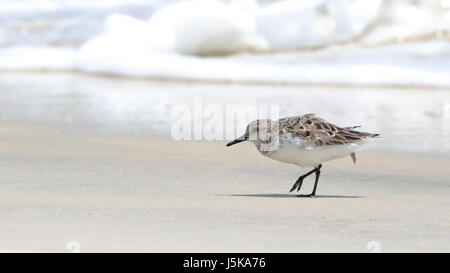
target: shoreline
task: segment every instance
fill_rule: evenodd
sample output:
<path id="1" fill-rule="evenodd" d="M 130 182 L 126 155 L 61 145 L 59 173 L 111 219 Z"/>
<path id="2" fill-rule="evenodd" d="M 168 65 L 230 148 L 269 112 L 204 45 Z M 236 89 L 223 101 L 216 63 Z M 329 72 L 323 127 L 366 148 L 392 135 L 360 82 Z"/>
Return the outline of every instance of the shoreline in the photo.
<path id="1" fill-rule="evenodd" d="M 276 81 L 272 82 L 252 81 L 213 80 L 209 79 L 200 80 L 176 78 L 156 77 L 138 76 L 114 74 L 98 72 L 88 72 L 75 70 L 55 69 L 57 70 L 42 69 L 30 69 L 10 70 L 0 69 L 0 77 L 3 75 L 26 76 L 75 77 L 86 77 L 101 80 L 124 81 L 135 81 L 153 84 L 168 84 L 191 85 L 208 85 L 225 86 L 229 85 L 242 86 L 252 86 L 256 87 L 260 86 L 285 87 L 314 88 L 358 89 L 374 89 L 384 92 L 393 89 L 401 91 L 404 90 L 416 92 L 425 91 L 450 91 L 450 86 L 410 84 L 359 84 L 332 82 L 328 83 L 310 82 L 280 82 Z"/>
<path id="2" fill-rule="evenodd" d="M 226 85 L 218 84 L 144 81 L 132 79 L 112 78 L 67 74 L 15 74 L 7 75 L 0 73 L 0 87 L 3 91 L 0 97 L 0 121 L 7 122 L 55 126 L 60 134 L 87 135 L 125 135 L 170 137 L 171 127 L 180 117 L 173 113 L 178 106 L 190 112 L 193 118 L 202 119 L 204 125 L 212 118 L 203 112 L 211 106 L 218 110 L 223 119 L 223 139 L 245 129 L 245 125 L 251 121 L 239 116 L 240 112 L 233 112 L 234 119 L 226 111 L 240 108 L 257 111 L 262 107 L 278 109 L 278 117 L 292 116 L 313 113 L 335 124 L 342 126 L 362 125 L 361 130 L 382 134 L 379 145 L 368 145 L 372 151 L 450 155 L 450 143 L 447 138 L 450 133 L 450 92 L 439 90 L 419 90 L 397 89 L 316 87 L 284 86 L 259 86 L 232 84 Z"/>

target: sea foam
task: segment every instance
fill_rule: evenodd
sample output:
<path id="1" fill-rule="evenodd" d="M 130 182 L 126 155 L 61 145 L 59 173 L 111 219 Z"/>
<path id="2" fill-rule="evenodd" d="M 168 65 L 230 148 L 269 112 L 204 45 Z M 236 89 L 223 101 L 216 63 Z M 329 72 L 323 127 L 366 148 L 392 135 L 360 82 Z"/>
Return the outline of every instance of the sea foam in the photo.
<path id="1" fill-rule="evenodd" d="M 39 70 L 55 70 L 60 69 L 127 76 L 195 80 L 276 83 L 383 84 L 450 86 L 450 44 L 444 39 L 450 24 L 450 8 L 442 6 L 443 1 L 429 1 L 415 5 L 408 1 L 354 0 L 315 0 L 301 1 L 287 0 L 264 4 L 251 0 L 222 1 L 214 0 L 188 0 L 162 5 L 146 19 L 123 13 L 115 13 L 105 17 L 101 33 L 96 33 L 80 45 L 69 47 L 23 45 L 0 47 L 0 70 L 34 69 Z M 408 23 L 413 19 L 413 27 Z M 400 14 L 402 8 L 407 12 Z"/>

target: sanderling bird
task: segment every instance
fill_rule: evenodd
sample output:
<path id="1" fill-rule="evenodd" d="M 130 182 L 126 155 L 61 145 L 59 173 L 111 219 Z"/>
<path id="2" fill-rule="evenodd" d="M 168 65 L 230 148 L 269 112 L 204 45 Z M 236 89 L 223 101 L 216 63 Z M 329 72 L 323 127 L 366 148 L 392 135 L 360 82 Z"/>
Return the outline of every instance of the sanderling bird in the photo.
<path id="1" fill-rule="evenodd" d="M 330 123 L 314 114 L 308 114 L 301 116 L 287 117 L 274 121 L 267 119 L 254 121 L 248 124 L 245 134 L 229 143 L 225 146 L 230 146 L 245 141 L 249 141 L 253 143 L 261 154 L 265 156 L 278 161 L 297 165 L 301 167 L 312 167 L 313 169 L 297 179 L 290 191 L 291 192 L 295 190 L 300 191 L 304 179 L 315 172 L 315 183 L 312 193 L 307 195 L 296 195 L 300 197 L 311 197 L 315 196 L 322 163 L 328 161 L 346 156 L 350 156 L 354 163 L 356 163 L 356 157 L 355 153 L 363 144 L 367 143 L 368 139 L 381 136 L 378 134 L 356 131 L 355 129 L 361 126 L 340 127 Z"/>

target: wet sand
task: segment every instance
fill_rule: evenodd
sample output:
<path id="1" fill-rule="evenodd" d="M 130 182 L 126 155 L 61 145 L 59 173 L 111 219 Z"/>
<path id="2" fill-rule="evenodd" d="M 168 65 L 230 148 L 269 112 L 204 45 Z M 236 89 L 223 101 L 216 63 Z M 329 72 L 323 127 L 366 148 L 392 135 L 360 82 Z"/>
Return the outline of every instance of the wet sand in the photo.
<path id="1" fill-rule="evenodd" d="M 425 252 L 450 251 L 450 217 L 448 209 L 450 204 L 450 158 L 442 156 L 419 155 L 369 151 L 358 153 L 356 166 L 349 157 L 324 164 L 317 198 L 298 198 L 287 193 L 293 183 L 302 172 L 297 167 L 283 164 L 260 156 L 250 142 L 227 148 L 224 142 L 176 141 L 163 137 L 139 136 L 71 135 L 60 131 L 60 127 L 26 123 L 1 122 L 0 127 L 0 220 L 0 251 L 69 252 L 66 248 L 69 241 L 79 242 L 82 252 L 112 251 L 175 252 L 304 252 L 308 251 L 369 252 L 366 248 L 369 241 L 378 241 L 382 252 Z M 310 178 L 304 185 L 304 191 L 309 192 L 313 184 Z"/>
<path id="2" fill-rule="evenodd" d="M 204 119 L 205 124 L 209 119 L 204 112 L 210 106 L 217 107 L 224 118 L 224 130 L 228 136 L 235 128 L 237 133 L 242 132 L 249 121 L 236 117 L 236 120 L 225 115 L 228 107 L 263 107 L 274 106 L 279 108 L 279 117 L 315 113 L 333 123 L 344 126 L 362 125 L 361 130 L 383 134 L 376 145 L 369 145 L 366 149 L 375 151 L 438 155 L 450 155 L 450 90 L 410 88 L 388 88 L 313 86 L 301 86 L 222 84 L 144 80 L 127 78 L 97 77 L 80 74 L 60 73 L 0 73 L 0 121 L 13 123 L 46 124 L 53 125 L 62 133 L 78 135 L 125 135 L 170 137 L 171 127 L 180 117 L 172 113 L 174 108 L 180 106 L 189 110 L 193 119 Z M 194 106 L 198 100 L 201 107 Z"/>

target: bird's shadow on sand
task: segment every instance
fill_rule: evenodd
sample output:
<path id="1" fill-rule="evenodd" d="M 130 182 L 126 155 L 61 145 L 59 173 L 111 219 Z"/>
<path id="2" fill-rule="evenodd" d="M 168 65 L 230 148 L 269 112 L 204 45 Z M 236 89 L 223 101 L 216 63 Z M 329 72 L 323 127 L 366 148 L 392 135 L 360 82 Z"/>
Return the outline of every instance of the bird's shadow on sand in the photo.
<path id="1" fill-rule="evenodd" d="M 219 195 L 221 196 L 242 197 L 252 197 L 273 198 L 304 198 L 308 199 L 313 198 L 364 198 L 364 196 L 356 196 L 336 195 L 316 195 L 312 197 L 299 196 L 295 194 L 278 194 L 274 193 L 276 194 L 239 194 Z"/>

